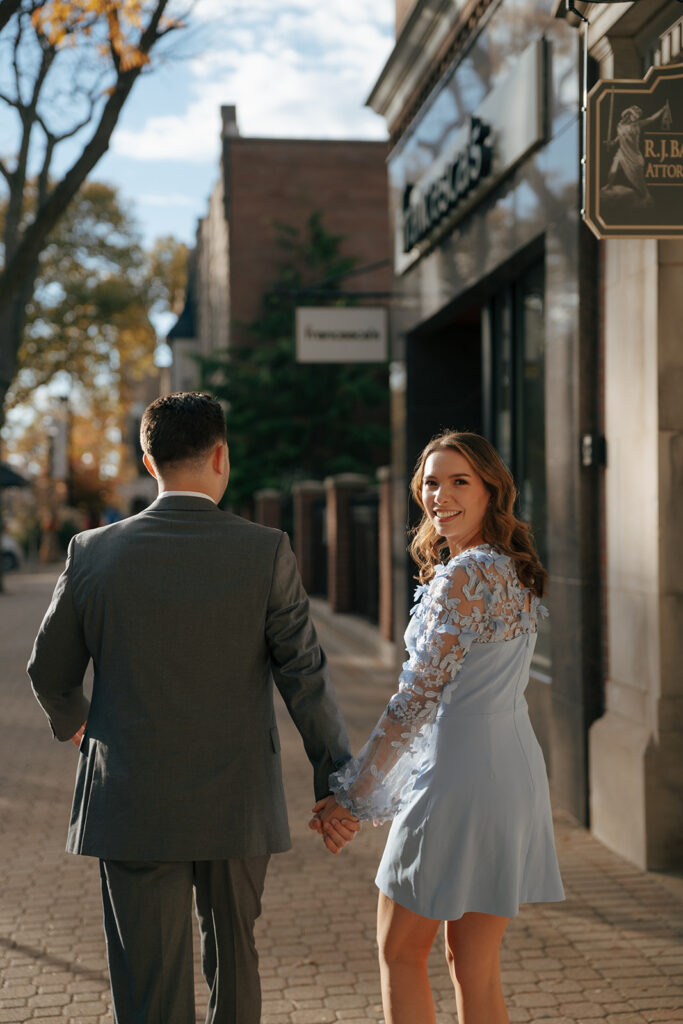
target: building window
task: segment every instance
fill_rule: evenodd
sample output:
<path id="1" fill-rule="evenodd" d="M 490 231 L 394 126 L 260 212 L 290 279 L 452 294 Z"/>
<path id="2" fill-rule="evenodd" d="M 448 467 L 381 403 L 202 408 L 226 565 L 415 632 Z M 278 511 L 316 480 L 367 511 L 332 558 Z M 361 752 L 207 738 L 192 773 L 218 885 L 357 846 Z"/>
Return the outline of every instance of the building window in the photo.
<path id="1" fill-rule="evenodd" d="M 549 569 L 546 477 L 545 466 L 545 388 L 544 265 L 542 259 L 529 268 L 522 276 L 507 284 L 491 298 L 484 312 L 484 330 L 483 334 L 485 430 L 513 474 L 519 493 L 516 514 L 532 525 L 536 546 L 543 564 Z M 535 674 L 551 677 L 550 620 L 542 620 L 534 660 Z"/>

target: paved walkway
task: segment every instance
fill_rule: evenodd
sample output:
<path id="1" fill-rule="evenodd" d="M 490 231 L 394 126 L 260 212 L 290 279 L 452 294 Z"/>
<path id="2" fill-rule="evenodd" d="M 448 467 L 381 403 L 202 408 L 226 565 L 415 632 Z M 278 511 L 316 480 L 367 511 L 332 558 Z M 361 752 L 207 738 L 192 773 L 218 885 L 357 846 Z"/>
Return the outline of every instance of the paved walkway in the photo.
<path id="1" fill-rule="evenodd" d="M 96 862 L 63 854 L 76 753 L 72 746 L 52 743 L 44 716 L 33 700 L 23 671 L 30 644 L 52 590 L 54 572 L 9 577 L 7 593 L 0 600 L 0 1023 L 69 1021 L 75 1024 L 111 1024 Z M 509 925 L 503 948 L 503 976 L 512 1022 L 636 1024 L 683 1021 L 683 891 L 676 881 L 644 874 L 607 851 L 585 831 L 559 816 L 556 823 L 559 854 L 568 895 L 567 903 L 527 906 Z M 311 804 L 311 773 L 294 729 L 283 713 L 280 717 L 294 849 L 272 860 L 258 933 L 264 992 L 263 1024 L 358 1024 L 382 1020 L 374 944 L 374 872 L 384 840 L 383 829 L 367 829 L 339 858 L 328 854 L 306 824 Z M 316 616 L 355 748 L 362 743 L 390 691 L 394 676 L 378 659 L 373 630 L 329 615 L 321 605 Z M 439 941 L 431 964 L 439 1024 L 455 1024 L 456 1011 Z M 204 1009 L 205 992 L 197 974 L 197 1002 Z"/>

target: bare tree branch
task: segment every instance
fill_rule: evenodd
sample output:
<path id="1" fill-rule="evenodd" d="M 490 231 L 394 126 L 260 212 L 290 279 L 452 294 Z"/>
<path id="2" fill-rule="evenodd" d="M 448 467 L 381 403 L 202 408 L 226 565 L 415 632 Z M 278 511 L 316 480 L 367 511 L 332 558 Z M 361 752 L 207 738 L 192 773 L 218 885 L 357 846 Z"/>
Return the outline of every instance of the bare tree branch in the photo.
<path id="1" fill-rule="evenodd" d="M 110 52 L 117 76 L 121 74 L 121 59 L 119 50 L 116 44 L 120 30 L 120 25 L 117 11 L 113 10 L 109 12 L 110 46 Z"/>
<path id="2" fill-rule="evenodd" d="M 36 74 L 30 104 L 20 104 L 19 111 L 22 124 L 21 138 L 14 171 L 11 175 L 9 194 L 6 211 L 4 237 L 6 266 L 10 261 L 20 245 L 19 236 L 24 207 L 24 195 L 28 169 L 31 132 L 37 116 L 37 106 L 42 88 L 55 55 L 55 49 L 43 47 L 40 66 Z M 37 259 L 37 255 L 27 264 L 30 268 Z"/>
<path id="3" fill-rule="evenodd" d="M 18 101 L 10 96 L 0 91 L 0 101 L 5 102 L 9 106 L 13 107 L 21 112 L 24 108 L 23 104 Z"/>
<path id="4" fill-rule="evenodd" d="M 72 137 L 85 127 L 91 121 L 96 103 L 96 97 L 91 94 L 88 98 L 88 113 L 83 119 L 68 130 L 60 134 L 53 133 L 47 126 L 42 116 L 36 110 L 35 119 L 43 131 L 47 139 L 51 141 L 54 146 L 65 140 Z"/>
<path id="5" fill-rule="evenodd" d="M 38 178 L 38 187 L 36 204 L 38 207 L 44 203 L 48 193 L 49 183 L 49 172 L 56 141 L 47 134 L 45 151 L 40 172 Z"/>
<path id="6" fill-rule="evenodd" d="M 0 173 L 6 180 L 8 184 L 11 184 L 12 178 L 11 174 L 8 169 L 4 161 L 0 157 Z"/>
<path id="7" fill-rule="evenodd" d="M 107 150 L 122 109 L 141 70 L 140 65 L 121 71 L 105 105 L 94 133 L 78 158 L 38 210 L 34 220 L 27 228 L 14 253 L 8 257 L 4 270 L 0 275 L 0 317 L 5 306 L 12 302 L 20 287 L 25 273 L 35 263 L 50 232 L 69 203 L 75 196 L 88 174 Z M 158 0 L 156 7 L 140 39 L 139 50 L 147 55 L 160 35 L 159 25 L 169 0 Z"/>
<path id="8" fill-rule="evenodd" d="M 17 30 L 14 40 L 13 51 L 13 57 L 12 59 L 16 90 L 18 102 L 22 104 L 23 100 L 21 89 L 21 80 L 19 68 L 19 60 L 18 56 L 23 32 L 22 16 L 18 17 Z"/>

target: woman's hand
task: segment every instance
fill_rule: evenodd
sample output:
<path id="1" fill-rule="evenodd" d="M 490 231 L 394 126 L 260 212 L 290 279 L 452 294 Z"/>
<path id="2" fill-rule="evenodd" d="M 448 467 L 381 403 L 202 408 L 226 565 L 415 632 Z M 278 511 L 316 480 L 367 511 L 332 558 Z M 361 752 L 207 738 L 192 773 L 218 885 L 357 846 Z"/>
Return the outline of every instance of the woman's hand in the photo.
<path id="1" fill-rule="evenodd" d="M 313 817 L 309 823 L 309 827 L 320 834 L 327 849 L 336 855 L 347 843 L 352 841 L 355 835 L 361 828 L 361 823 L 348 809 L 337 803 L 335 796 L 331 795 L 317 802 L 313 809 Z"/>

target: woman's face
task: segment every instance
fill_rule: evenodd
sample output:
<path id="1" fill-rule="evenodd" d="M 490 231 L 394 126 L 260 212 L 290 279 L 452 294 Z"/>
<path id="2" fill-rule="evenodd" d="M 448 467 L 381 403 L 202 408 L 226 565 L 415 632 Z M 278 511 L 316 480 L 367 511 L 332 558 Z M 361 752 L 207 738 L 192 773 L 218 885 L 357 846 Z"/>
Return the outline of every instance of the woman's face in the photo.
<path id="1" fill-rule="evenodd" d="M 423 505 L 438 534 L 447 540 L 451 554 L 483 542 L 482 525 L 490 495 L 483 481 L 466 458 L 452 449 L 442 449 L 429 454 L 425 464 L 421 494 Z"/>

